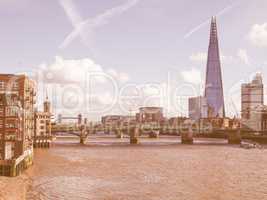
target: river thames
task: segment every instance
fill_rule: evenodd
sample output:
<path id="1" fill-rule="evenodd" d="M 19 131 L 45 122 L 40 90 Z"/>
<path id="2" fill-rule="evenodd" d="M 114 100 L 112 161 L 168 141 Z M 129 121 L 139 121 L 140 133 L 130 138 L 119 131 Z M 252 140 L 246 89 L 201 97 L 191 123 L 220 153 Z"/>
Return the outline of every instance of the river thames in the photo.
<path id="1" fill-rule="evenodd" d="M 195 145 L 181 145 L 179 139 L 175 137 L 164 137 L 160 139 L 141 139 L 141 144 L 130 146 L 128 138 L 120 139 L 104 137 L 100 138 L 90 137 L 86 146 L 79 145 L 77 139 L 58 139 L 50 149 L 35 149 L 34 165 L 21 176 L 16 178 L 8 178 L 0 177 L 0 199 L 7 200 L 25 199 L 34 200 L 62 200 L 82 200 L 86 199 L 97 200 L 201 200 L 215 200 L 219 199 L 236 200 L 267 199 L 267 149 L 243 149 L 238 146 L 227 145 L 225 140 L 197 139 Z"/>

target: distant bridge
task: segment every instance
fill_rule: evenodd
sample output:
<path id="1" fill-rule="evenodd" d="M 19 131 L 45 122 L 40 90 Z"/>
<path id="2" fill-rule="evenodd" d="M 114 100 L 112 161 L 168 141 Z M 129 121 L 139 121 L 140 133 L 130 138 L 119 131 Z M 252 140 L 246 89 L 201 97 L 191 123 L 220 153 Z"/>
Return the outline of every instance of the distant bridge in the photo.
<path id="1" fill-rule="evenodd" d="M 176 135 L 181 135 L 182 139 L 182 143 L 193 143 L 193 137 L 212 137 L 216 138 L 216 137 L 228 139 L 229 143 L 241 143 L 241 139 L 240 130 L 235 129 L 223 130 L 214 130 L 209 133 L 205 133 L 200 130 L 192 130 L 192 128 L 184 127 L 183 128 L 179 127 L 166 127 L 158 125 L 134 124 L 130 125 L 112 126 L 105 126 L 101 124 L 95 125 L 89 124 L 79 124 L 75 123 L 73 124 L 54 124 L 52 127 L 52 134 L 56 135 L 59 133 L 64 133 L 70 135 L 76 136 L 80 138 L 80 143 L 84 144 L 89 135 L 93 135 L 98 132 L 111 133 L 115 133 L 117 138 L 121 138 L 125 135 L 129 135 L 131 143 L 138 143 L 138 137 L 144 134 L 149 135 L 150 138 L 158 138 L 160 134 L 173 133 Z"/>

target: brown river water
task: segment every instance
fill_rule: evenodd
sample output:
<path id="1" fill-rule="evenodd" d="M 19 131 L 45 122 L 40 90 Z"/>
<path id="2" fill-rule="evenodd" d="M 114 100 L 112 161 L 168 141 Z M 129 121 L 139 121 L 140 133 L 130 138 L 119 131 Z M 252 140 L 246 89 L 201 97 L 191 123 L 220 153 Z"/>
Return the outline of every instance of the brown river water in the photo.
<path id="1" fill-rule="evenodd" d="M 267 200 L 267 149 L 243 149 L 238 146 L 229 146 L 224 140 L 197 139 L 195 145 L 180 145 L 180 138 L 168 137 L 157 139 L 141 139 L 141 145 L 128 146 L 129 138 L 121 139 L 104 137 L 98 138 L 93 137 L 88 139 L 88 144 L 84 146 L 79 145 L 77 139 L 58 139 L 51 149 L 35 149 L 34 165 L 21 176 L 14 178 L 8 178 L 0 177 L 0 200 L 11 200 L 23 199 L 32 200 L 82 200 L 86 199 L 95 200 L 253 200 Z"/>

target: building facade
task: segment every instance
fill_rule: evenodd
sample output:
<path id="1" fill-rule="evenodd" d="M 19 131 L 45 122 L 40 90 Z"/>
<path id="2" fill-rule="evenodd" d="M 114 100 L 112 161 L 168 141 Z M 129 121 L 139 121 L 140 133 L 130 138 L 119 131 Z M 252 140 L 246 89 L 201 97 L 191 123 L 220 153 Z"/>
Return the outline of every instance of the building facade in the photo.
<path id="1" fill-rule="evenodd" d="M 36 102 L 36 97 L 35 82 L 30 79 L 24 75 L 20 75 L 2 74 L 0 77 L 0 93 L 4 95 L 6 100 L 10 99 L 10 102 L 6 102 L 7 107 L 3 107 L 7 109 L 14 106 L 9 104 L 15 104 L 17 108 L 19 103 L 23 112 L 18 114 L 22 117 L 20 126 L 21 132 L 17 135 L 20 139 L 21 145 L 20 151 L 15 153 L 17 156 L 23 153 L 27 149 L 31 148 L 32 142 L 32 138 L 34 134 L 34 105 Z M 16 109 L 9 112 L 15 112 L 14 114 L 17 116 Z M 14 130 L 13 134 L 16 135 L 16 132 Z M 4 132 L 0 133 L 4 135 Z M 8 112 L 5 113 L 8 114 Z"/>
<path id="2" fill-rule="evenodd" d="M 135 116 L 131 116 L 115 115 L 106 115 L 108 116 L 103 116 L 101 120 L 102 124 L 102 125 L 107 126 L 115 126 L 126 125 L 135 123 Z"/>
<path id="3" fill-rule="evenodd" d="M 242 84 L 241 89 L 241 109 L 242 125 L 242 129 L 258 132 L 266 130 L 265 124 L 266 112 L 266 106 L 264 106 L 264 88 L 261 74 L 256 74 L 256 75 L 250 83 Z"/>
<path id="4" fill-rule="evenodd" d="M 241 113 L 242 119 L 250 119 L 251 117 L 251 113 L 255 107 L 262 106 L 264 105 L 264 89 L 263 84 L 262 77 L 260 74 L 256 74 L 256 75 L 252 81 L 250 83 L 242 84 L 241 89 Z"/>
<path id="5" fill-rule="evenodd" d="M 0 160 L 10 160 L 19 156 L 22 155 L 22 143 L 23 139 L 22 124 L 22 116 L 23 112 L 21 104 L 18 95 L 14 94 L 0 94 L 0 136 L 1 140 L 0 153 Z"/>
<path id="6" fill-rule="evenodd" d="M 50 113 L 42 112 L 35 112 L 35 137 L 42 136 L 51 136 L 51 115 Z"/>
<path id="7" fill-rule="evenodd" d="M 255 132 L 266 132 L 267 130 L 267 106 L 263 105 L 261 105 L 254 107 L 251 111 L 250 109 L 249 119 L 243 119 L 242 122 L 242 128 L 245 129 Z"/>
<path id="8" fill-rule="evenodd" d="M 51 109 L 51 104 L 48 99 L 48 97 L 47 97 L 43 104 L 43 111 L 37 111 L 36 110 L 34 119 L 35 121 L 34 140 L 34 147 L 49 147 L 52 139 L 51 128 L 52 130 L 51 123 L 52 112 Z"/>
<path id="9" fill-rule="evenodd" d="M 223 118 L 225 117 L 225 112 L 224 99 L 223 88 L 222 77 L 221 66 L 219 48 L 218 35 L 216 19 L 217 18 L 213 17 L 211 23 L 210 38 L 208 51 L 207 66 L 206 73 L 205 94 L 204 96 L 207 100 L 208 108 L 208 117 L 212 118 L 216 117 Z"/>
<path id="10" fill-rule="evenodd" d="M 0 159 L 0 175 L 15 176 L 23 169 L 31 163 L 33 152 L 32 148 L 33 144 L 34 128 L 34 106 L 36 102 L 36 97 L 35 82 L 31 80 L 31 79 L 24 75 L 0 74 L 0 144 L 1 144 L 0 151 L 1 158 Z"/>
<path id="11" fill-rule="evenodd" d="M 159 123 L 163 121 L 164 121 L 163 110 L 163 108 L 161 107 L 143 107 L 139 108 L 139 113 L 136 114 L 136 121 L 140 123 Z"/>
<path id="12" fill-rule="evenodd" d="M 188 106 L 189 114 L 189 118 L 196 121 L 202 118 L 207 118 L 208 116 L 208 110 L 207 99 L 205 97 L 199 96 L 200 97 L 195 97 L 189 98 Z"/>

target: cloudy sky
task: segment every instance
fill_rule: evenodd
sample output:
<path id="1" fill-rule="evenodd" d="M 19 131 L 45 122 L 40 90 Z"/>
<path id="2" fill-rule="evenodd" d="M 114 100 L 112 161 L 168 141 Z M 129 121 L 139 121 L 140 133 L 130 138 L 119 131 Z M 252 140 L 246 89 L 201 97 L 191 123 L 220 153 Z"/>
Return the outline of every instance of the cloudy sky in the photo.
<path id="1" fill-rule="evenodd" d="M 53 98 L 56 112 L 83 112 L 97 119 L 100 115 L 110 113 L 127 113 L 139 106 L 157 104 L 166 107 L 165 112 L 168 116 L 187 115 L 186 96 L 203 94 L 202 86 L 205 79 L 206 55 L 209 37 L 210 16 L 217 15 L 226 107 L 228 115 L 236 115 L 240 109 L 240 83 L 249 81 L 256 72 L 262 72 L 266 84 L 267 81 L 267 15 L 267 0 L 261 0 L 165 0 L 45 0 L 0 0 L 0 69 L 2 73 L 19 73 L 26 72 L 33 75 L 39 82 L 39 97 L 43 96 L 46 90 Z M 109 107 L 118 103 L 120 96 L 134 96 L 130 101 L 124 99 L 127 105 Z M 93 83 L 88 85 L 89 75 L 93 74 Z M 136 100 L 137 93 L 142 93 L 142 100 Z M 93 114 L 84 108 L 90 107 L 89 111 L 96 110 Z"/>

